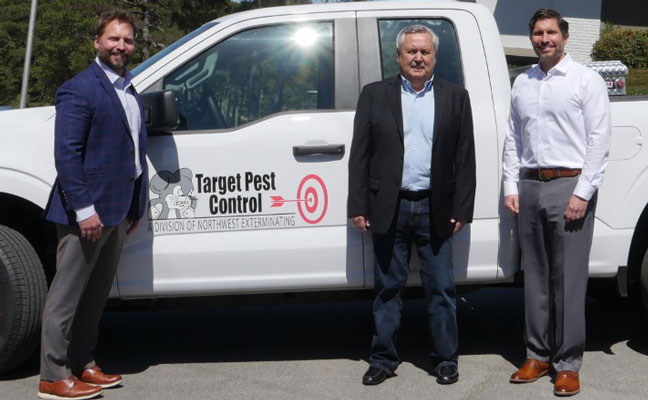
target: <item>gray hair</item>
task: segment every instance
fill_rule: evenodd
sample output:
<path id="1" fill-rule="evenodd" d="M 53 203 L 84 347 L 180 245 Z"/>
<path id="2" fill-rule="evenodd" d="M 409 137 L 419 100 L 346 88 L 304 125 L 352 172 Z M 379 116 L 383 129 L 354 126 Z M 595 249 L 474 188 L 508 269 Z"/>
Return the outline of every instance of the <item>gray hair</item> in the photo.
<path id="1" fill-rule="evenodd" d="M 439 41 L 439 37 L 429 28 L 423 25 L 416 24 L 407 26 L 400 30 L 397 36 L 396 41 L 396 47 L 398 51 L 401 47 L 407 34 L 420 33 L 429 33 L 432 37 L 435 49 L 438 53 Z"/>

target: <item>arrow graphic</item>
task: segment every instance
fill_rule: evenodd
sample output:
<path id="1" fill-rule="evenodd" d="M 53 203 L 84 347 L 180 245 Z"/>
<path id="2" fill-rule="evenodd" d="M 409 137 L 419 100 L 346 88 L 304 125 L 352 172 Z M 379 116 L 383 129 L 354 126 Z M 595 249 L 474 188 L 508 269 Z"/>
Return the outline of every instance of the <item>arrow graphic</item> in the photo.
<path id="1" fill-rule="evenodd" d="M 270 196 L 272 200 L 271 205 L 271 207 L 280 207 L 284 205 L 285 203 L 294 202 L 305 202 L 309 200 L 307 199 L 296 199 L 292 200 L 288 199 L 285 199 L 281 196 Z"/>

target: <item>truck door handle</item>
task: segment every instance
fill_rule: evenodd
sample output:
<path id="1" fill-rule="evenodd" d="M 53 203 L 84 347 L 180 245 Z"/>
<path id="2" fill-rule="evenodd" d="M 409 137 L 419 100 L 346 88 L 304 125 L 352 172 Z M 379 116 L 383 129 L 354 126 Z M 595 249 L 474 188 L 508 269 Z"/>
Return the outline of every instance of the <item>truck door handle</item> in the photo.
<path id="1" fill-rule="evenodd" d="M 329 145 L 319 145 L 297 146 L 293 146 L 293 155 L 296 156 L 319 155 L 343 155 L 345 151 L 345 144 L 331 144 Z"/>

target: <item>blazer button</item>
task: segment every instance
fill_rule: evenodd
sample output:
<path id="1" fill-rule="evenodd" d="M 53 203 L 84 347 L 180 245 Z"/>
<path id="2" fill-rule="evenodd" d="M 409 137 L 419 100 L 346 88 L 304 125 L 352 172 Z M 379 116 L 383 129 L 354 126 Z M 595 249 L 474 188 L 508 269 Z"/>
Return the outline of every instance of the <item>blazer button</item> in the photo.
<path id="1" fill-rule="evenodd" d="M 132 176 L 130 177 L 129 178 L 130 181 L 134 181 L 134 177 Z"/>

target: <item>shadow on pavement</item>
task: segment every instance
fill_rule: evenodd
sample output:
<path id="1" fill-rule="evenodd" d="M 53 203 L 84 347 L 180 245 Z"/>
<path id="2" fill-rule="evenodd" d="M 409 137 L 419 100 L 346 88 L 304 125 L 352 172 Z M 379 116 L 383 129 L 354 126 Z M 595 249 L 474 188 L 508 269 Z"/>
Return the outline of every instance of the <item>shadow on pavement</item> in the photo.
<path id="1" fill-rule="evenodd" d="M 97 355 L 106 368 L 129 373 L 137 372 L 156 364 L 169 363 L 230 362 L 323 359 L 345 358 L 355 360 L 367 360 L 372 330 L 371 302 L 367 301 L 350 302 L 294 305 L 276 305 L 142 312 L 118 312 L 106 313 L 102 325 L 101 336 Z M 523 327 L 523 290 L 518 288 L 486 288 L 463 294 L 458 301 L 460 355 L 498 354 L 511 363 L 512 371 L 525 360 L 525 352 L 522 339 Z M 628 346 L 635 351 L 648 355 L 648 325 L 641 309 L 633 304 L 610 304 L 588 298 L 587 307 L 588 351 L 612 352 L 612 346 L 620 342 L 628 341 Z M 430 367 L 428 356 L 430 343 L 427 330 L 425 304 L 423 300 L 405 301 L 398 344 L 402 360 L 428 371 Z"/>
<path id="2" fill-rule="evenodd" d="M 96 354 L 98 361 L 106 371 L 118 371 L 125 374 L 141 372 L 151 366 L 161 364 L 330 359 L 367 360 L 372 330 L 371 301 L 353 301 L 348 302 L 292 305 L 272 305 L 127 312 L 106 312 L 102 321 L 99 343 Z M 462 355 L 498 354 L 511 363 L 511 372 L 524 361 L 525 353 L 522 337 L 523 327 L 523 293 L 521 288 L 486 288 L 462 294 L 458 300 L 460 347 L 460 364 Z M 587 320 L 588 338 L 586 351 L 613 353 L 612 346 L 624 341 L 634 351 L 648 355 L 648 323 L 641 309 L 629 303 L 613 304 L 587 298 Z M 431 367 L 427 355 L 430 349 L 427 329 L 425 303 L 422 299 L 405 301 L 398 347 L 401 359 L 429 372 Z M 38 374 L 38 358 L 36 357 L 23 367 L 3 376 L 0 380 L 18 379 Z"/>

